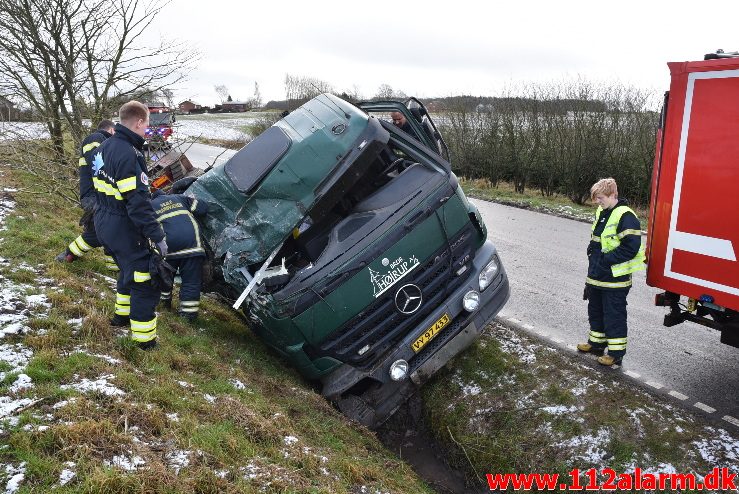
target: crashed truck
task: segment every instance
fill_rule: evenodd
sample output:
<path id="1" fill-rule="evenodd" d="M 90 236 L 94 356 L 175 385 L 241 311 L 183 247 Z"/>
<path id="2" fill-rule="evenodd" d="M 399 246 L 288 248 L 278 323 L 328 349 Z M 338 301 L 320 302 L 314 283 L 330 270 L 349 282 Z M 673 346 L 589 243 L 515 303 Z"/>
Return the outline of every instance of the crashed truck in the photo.
<path id="1" fill-rule="evenodd" d="M 473 343 L 510 297 L 506 273 L 478 210 L 466 198 L 443 155 L 447 148 L 420 102 L 413 100 L 407 105 L 393 102 L 372 103 L 364 110 L 328 93 L 314 98 L 273 125 L 228 160 L 199 177 L 187 179 L 175 188 L 209 205 L 209 213 L 201 229 L 208 256 L 205 277 L 206 290 L 221 292 L 246 314 L 253 330 L 306 378 L 320 382 L 322 394 L 350 418 L 373 428 L 381 424 L 412 394 L 451 359 Z M 373 114 L 402 110 L 417 134 L 411 136 Z"/>

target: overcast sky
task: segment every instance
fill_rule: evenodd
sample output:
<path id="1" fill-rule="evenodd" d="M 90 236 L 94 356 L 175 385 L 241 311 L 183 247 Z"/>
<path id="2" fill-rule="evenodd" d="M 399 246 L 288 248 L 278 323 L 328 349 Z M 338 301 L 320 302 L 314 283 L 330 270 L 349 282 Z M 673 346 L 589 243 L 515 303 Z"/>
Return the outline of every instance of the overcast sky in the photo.
<path id="1" fill-rule="evenodd" d="M 372 97 L 382 83 L 419 97 L 459 95 L 493 95 L 506 85 L 529 81 L 548 81 L 583 77 L 597 81 L 611 80 L 661 91 L 669 86 L 668 61 L 701 60 L 704 54 L 722 48 L 726 51 L 739 50 L 739 1 L 676 1 L 520 0 L 477 2 L 458 0 L 446 2 L 394 0 L 329 2 L 281 0 L 172 0 L 152 26 L 150 35 L 180 40 L 199 50 L 201 57 L 189 79 L 176 88 L 178 100 L 193 99 L 198 103 L 211 105 L 219 101 L 213 85 L 226 85 L 234 99 L 250 99 L 257 81 L 264 100 L 283 99 L 285 74 L 313 77 L 327 81 L 340 91 L 359 91 L 363 97 Z"/>

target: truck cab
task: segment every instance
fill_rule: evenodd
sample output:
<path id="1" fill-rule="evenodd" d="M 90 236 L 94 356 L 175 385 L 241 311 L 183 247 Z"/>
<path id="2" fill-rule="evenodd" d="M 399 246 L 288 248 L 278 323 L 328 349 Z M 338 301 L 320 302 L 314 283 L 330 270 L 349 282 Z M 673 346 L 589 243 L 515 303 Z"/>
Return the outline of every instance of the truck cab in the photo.
<path id="1" fill-rule="evenodd" d="M 272 126 L 224 163 L 205 173 L 187 188 L 186 194 L 209 204 L 209 213 L 201 230 L 209 253 L 207 287 L 224 295 L 248 316 L 251 328 L 273 349 L 307 378 L 321 383 L 322 393 L 349 417 L 372 428 L 382 423 L 413 393 L 451 359 L 472 343 L 508 300 L 510 290 L 504 267 L 477 209 L 467 200 L 450 168 L 430 139 L 425 142 L 331 94 L 319 95 Z"/>

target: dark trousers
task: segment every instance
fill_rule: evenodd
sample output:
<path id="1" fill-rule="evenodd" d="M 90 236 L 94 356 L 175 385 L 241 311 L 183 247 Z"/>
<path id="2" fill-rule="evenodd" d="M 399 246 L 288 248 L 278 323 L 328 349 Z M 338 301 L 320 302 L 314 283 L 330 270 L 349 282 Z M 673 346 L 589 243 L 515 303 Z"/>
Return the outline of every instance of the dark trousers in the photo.
<path id="1" fill-rule="evenodd" d="M 616 358 L 622 358 L 626 351 L 627 337 L 627 296 L 630 289 L 600 289 L 590 285 L 588 304 L 588 313 L 590 329 L 589 343 L 595 347 L 600 348 L 608 347 L 608 354 Z"/>
<path id="2" fill-rule="evenodd" d="M 130 317 L 132 340 L 139 342 L 145 342 L 156 338 L 156 315 L 155 310 L 161 292 L 152 285 L 149 269 L 151 255 L 145 238 L 139 233 L 128 217 L 98 209 L 95 215 L 95 225 L 98 238 L 109 251 L 120 269 L 117 285 L 116 314 Z"/>
<path id="3" fill-rule="evenodd" d="M 202 265 L 204 258 L 203 256 L 190 257 L 171 259 L 165 260 L 178 271 L 181 278 L 181 284 L 179 296 L 180 301 L 179 308 L 179 312 L 184 315 L 197 316 L 199 308 L 202 278 Z M 171 300 L 172 296 L 172 288 L 161 293 L 161 300 Z"/>

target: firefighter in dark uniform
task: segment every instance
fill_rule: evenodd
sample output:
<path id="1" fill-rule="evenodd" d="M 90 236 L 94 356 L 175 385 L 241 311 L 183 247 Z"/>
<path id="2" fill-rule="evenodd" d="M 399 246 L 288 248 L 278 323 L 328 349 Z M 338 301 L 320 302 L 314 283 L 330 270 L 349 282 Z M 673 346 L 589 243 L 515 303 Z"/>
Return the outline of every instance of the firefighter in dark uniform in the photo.
<path id="1" fill-rule="evenodd" d="M 152 283 L 150 271 L 151 254 L 150 243 L 154 244 L 161 255 L 166 256 L 168 250 L 164 232 L 156 219 L 151 203 L 145 162 L 142 152 L 145 133 L 149 123 L 149 113 L 147 107 L 134 100 L 123 105 L 119 112 L 120 124 L 115 125 L 115 134 L 98 148 L 93 157 L 93 183 L 97 193 L 98 205 L 95 214 L 95 227 L 99 239 L 112 255 L 120 269 L 117 288 L 115 316 L 111 321 L 112 326 L 130 323 L 132 339 L 145 349 L 156 346 L 156 330 L 157 320 L 155 309 L 161 293 Z"/>
<path id="2" fill-rule="evenodd" d="M 95 150 L 108 138 L 114 133 L 114 123 L 109 120 L 102 120 L 99 124 L 96 131 L 87 136 L 81 143 L 79 163 L 79 188 L 80 204 L 84 212 L 80 220 L 80 226 L 83 226 L 83 233 L 71 242 L 65 251 L 56 256 L 56 260 L 60 262 L 72 262 L 79 258 L 92 249 L 103 246 L 97 237 L 94 226 L 94 212 L 97 202 L 96 195 L 92 180 L 92 160 Z M 106 267 L 113 271 L 118 271 L 118 268 L 109 252 L 105 252 Z"/>
<path id="3" fill-rule="evenodd" d="M 206 203 L 184 195 L 166 195 L 155 191 L 152 205 L 157 217 L 165 232 L 169 251 L 167 255 L 167 262 L 180 272 L 181 284 L 179 299 L 179 315 L 189 321 L 193 321 L 197 318 L 199 311 L 201 286 L 202 278 L 201 273 L 202 263 L 206 255 L 201 241 L 199 224 L 195 216 L 201 217 L 207 213 L 208 207 Z M 163 289 L 161 296 L 161 305 L 171 309 L 172 301 L 172 287 Z"/>
<path id="4" fill-rule="evenodd" d="M 645 269 L 645 258 L 641 240 L 641 227 L 636 214 L 626 205 L 626 201 L 618 199 L 617 184 L 613 178 L 601 179 L 591 187 L 591 199 L 599 205 L 597 210 L 587 251 L 589 259 L 588 275 L 586 279 L 585 297 L 588 301 L 588 312 L 590 328 L 588 342 L 577 344 L 578 351 L 599 354 L 598 363 L 605 365 L 620 365 L 625 354 L 627 343 L 627 304 L 626 299 L 632 283 L 632 273 Z M 608 354 L 603 355 L 607 348 Z"/>

